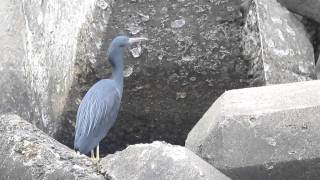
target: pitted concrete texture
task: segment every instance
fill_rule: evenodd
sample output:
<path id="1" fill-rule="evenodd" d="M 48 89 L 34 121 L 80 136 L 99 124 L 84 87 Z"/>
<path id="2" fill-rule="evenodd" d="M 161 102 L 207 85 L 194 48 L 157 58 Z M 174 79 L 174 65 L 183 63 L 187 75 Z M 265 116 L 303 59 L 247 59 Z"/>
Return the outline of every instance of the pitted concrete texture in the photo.
<path id="1" fill-rule="evenodd" d="M 93 162 L 83 155 L 78 155 L 72 150 L 53 139 L 40 130 L 36 128 L 28 122 L 15 115 L 8 114 L 0 116 L 0 179 L 5 180 L 22 179 L 26 180 L 59 179 L 81 179 L 85 180 L 90 179 L 104 179 L 104 177 L 96 173 L 97 169 Z"/>
<path id="2" fill-rule="evenodd" d="M 183 145 L 187 134 L 213 101 L 217 98 L 227 89 L 231 89 L 247 87 L 247 61 L 243 60 L 240 52 L 241 28 L 237 21 L 240 17 L 239 7 L 241 0 L 201 0 L 197 1 L 191 0 L 181 0 L 177 1 L 169 0 L 137 0 L 133 1 L 119 0 L 114 5 L 113 12 L 108 25 L 106 37 L 108 44 L 118 31 L 123 31 L 132 36 L 147 36 L 150 40 L 136 47 L 131 47 L 125 57 L 126 74 L 122 106 L 119 113 L 118 120 L 105 139 L 102 146 L 108 153 L 112 153 L 116 150 L 123 149 L 129 144 L 142 143 L 150 143 L 156 140 L 162 140 L 174 144 Z M 97 72 L 106 72 L 102 68 L 98 68 Z"/>
<path id="3" fill-rule="evenodd" d="M 245 57 L 250 63 L 249 77 L 251 78 L 250 84 L 254 86 L 286 83 L 311 80 L 316 78 L 315 74 L 314 51 L 311 43 L 301 22 L 291 13 L 287 9 L 283 7 L 275 0 L 252 0 L 250 4 L 248 13 L 245 25 L 243 29 L 243 53 Z"/>
<path id="4" fill-rule="evenodd" d="M 320 55 L 317 61 L 316 68 L 317 78 L 320 79 Z"/>
<path id="5" fill-rule="evenodd" d="M 316 179 L 320 176 L 318 167 L 320 152 L 320 81 L 307 81 L 305 82 L 293 83 L 227 91 L 218 99 L 204 115 L 188 135 L 185 146 L 194 152 L 208 162 L 232 178 L 237 179 Z"/>
<path id="6" fill-rule="evenodd" d="M 72 109 L 74 112 L 80 101 L 81 95 L 78 99 L 68 100 L 73 93 L 73 86 L 74 80 L 81 74 L 87 74 L 88 70 L 89 62 L 94 62 L 101 51 L 106 27 L 111 13 L 112 0 L 88 0 L 56 1 L 52 0 L 40 1 L 24 0 L 20 1 L 16 0 L 3 0 L 0 6 L 0 15 L 4 17 L 0 27 L 0 38 L 1 42 L 0 49 L 0 70 L 3 74 L 0 78 L 0 113 L 5 113 L 9 112 L 18 114 L 25 119 L 31 122 L 50 135 L 61 139 L 72 139 L 72 129 L 74 125 L 75 118 L 74 114 L 70 115 Z"/>
<path id="7" fill-rule="evenodd" d="M 120 152 L 108 156 L 102 159 L 100 163 L 100 169 L 101 173 L 107 173 L 106 177 L 107 177 L 113 180 L 126 180 L 130 179 L 149 180 L 231 180 L 227 177 L 189 150 L 184 147 L 169 144 L 162 142 L 156 141 L 150 144 L 140 144 L 132 145 Z"/>
<path id="8" fill-rule="evenodd" d="M 319 12 L 320 6 L 320 1 L 318 0 L 278 0 L 279 2 L 290 10 L 296 13 L 314 20 L 320 23 L 320 10 Z"/>
<path id="9" fill-rule="evenodd" d="M 94 83 L 101 79 L 110 77 L 111 68 L 106 56 L 106 49 L 113 38 L 121 31 L 130 36 L 146 36 L 151 40 L 132 47 L 125 53 L 125 82 L 123 100 L 117 122 L 101 145 L 102 154 L 111 153 L 124 148 L 129 144 L 162 140 L 182 145 L 189 131 L 214 100 L 227 89 L 247 87 L 247 62 L 241 58 L 240 47 L 241 28 L 238 24 L 240 0 L 206 1 L 208 0 L 195 1 L 191 0 L 179 1 L 164 0 L 160 1 L 148 0 L 129 1 L 125 0 L 114 1 L 110 0 L 46 0 L 42 1 L 24 0 L 4 0 L 0 6 L 0 13 L 8 19 L 0 22 L 0 39 L 7 43 L 0 45 L 0 69 L 2 73 L 0 80 L 0 113 L 12 112 L 21 116 L 61 142 L 73 147 L 73 135 L 77 109 L 83 96 Z"/>

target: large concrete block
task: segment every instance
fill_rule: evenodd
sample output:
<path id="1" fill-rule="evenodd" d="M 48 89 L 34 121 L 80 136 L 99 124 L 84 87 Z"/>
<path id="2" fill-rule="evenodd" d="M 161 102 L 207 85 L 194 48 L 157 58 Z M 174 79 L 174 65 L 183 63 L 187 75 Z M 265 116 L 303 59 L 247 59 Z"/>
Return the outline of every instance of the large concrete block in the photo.
<path id="1" fill-rule="evenodd" d="M 23 66 L 25 54 L 25 49 L 24 42 L 26 31 L 23 13 L 21 12 L 22 2 L 19 0 L 3 0 L 0 4 L 0 17 L 2 17 L 0 23 L 0 74 L 1 72 L 0 81 L 0 113 L 9 112 L 19 111 L 26 116 L 29 111 L 29 106 L 27 95 L 27 91 L 26 87 L 24 83 Z"/>
<path id="2" fill-rule="evenodd" d="M 312 43 L 314 50 L 314 54 L 315 60 L 316 62 L 318 58 L 320 53 L 320 23 L 318 23 L 308 18 L 301 16 L 297 14 L 294 15 L 301 21 L 304 26 L 309 38 L 310 42 L 312 42 Z"/>
<path id="3" fill-rule="evenodd" d="M 105 32 L 111 11 L 112 0 L 108 1 L 102 0 L 88 0 L 56 1 L 52 0 L 42 1 L 25 0 L 21 1 L 16 1 L 6 0 L 1 3 L 0 12 L 5 18 L 1 21 L 0 34 L 1 41 L 0 50 L 0 68 L 2 75 L 0 79 L 0 95 L 1 99 L 0 112 L 15 112 L 31 122 L 49 134 L 62 140 L 67 138 L 69 141 L 73 138 L 71 133 L 75 122 L 75 115 L 70 113 L 69 110 L 76 111 L 78 105 L 82 94 L 71 100 L 70 96 L 74 96 L 73 91 L 74 82 L 79 79 L 80 74 L 87 75 L 93 72 L 90 68 L 91 62 L 95 62 L 101 51 Z M 81 86 L 83 94 L 87 87 Z"/>
<path id="4" fill-rule="evenodd" d="M 125 31 L 131 36 L 148 36 L 150 41 L 137 47 L 126 53 L 126 76 L 122 107 L 116 126 L 109 135 L 106 142 L 100 144 L 103 150 L 110 153 L 125 147 L 129 144 L 152 141 L 156 139 L 165 140 L 175 144 L 183 144 L 187 133 L 210 105 L 226 89 L 238 88 L 247 86 L 246 78 L 247 66 L 245 61 L 240 58 L 240 28 L 235 20 L 239 17 L 238 7 L 241 0 L 210 1 L 202 0 L 198 2 L 190 0 L 182 1 L 153 1 L 145 0 L 134 1 L 120 0 L 116 2 L 112 0 L 50 0 L 40 1 L 28 0 L 18 1 L 4 0 L 0 10 L 2 14 L 10 14 L 11 19 L 1 22 L 2 38 L 11 37 L 6 45 L 13 51 L 0 47 L 1 57 L 0 70 L 6 73 L 0 78 L 0 112 L 15 112 L 31 122 L 60 141 L 71 146 L 73 145 L 72 133 L 74 129 L 76 113 L 80 100 L 89 88 L 100 79 L 109 77 L 111 71 L 105 56 L 105 49 L 113 37 L 121 31 Z M 10 65 L 12 70 L 7 70 Z"/>
<path id="5" fill-rule="evenodd" d="M 69 99 L 73 95 L 74 83 L 82 73 L 85 75 L 91 70 L 88 69 L 90 61 L 94 62 L 101 51 L 105 32 L 111 11 L 112 0 L 108 1 L 102 0 L 89 0 L 83 1 L 79 0 L 65 1 L 42 1 L 24 0 L 22 9 L 25 17 L 26 29 L 27 33 L 26 38 L 26 57 L 24 67 L 24 72 L 26 84 L 29 89 L 29 94 L 32 116 L 27 119 L 32 119 L 39 127 L 51 135 L 63 139 L 69 136 L 72 137 L 69 130 L 65 131 L 65 126 L 72 128 L 75 121 L 75 116 L 66 118 L 70 109 L 76 109 L 81 99 Z M 69 106 L 72 102 L 76 106 Z"/>
<path id="6" fill-rule="evenodd" d="M 296 17 L 285 8 L 280 5 L 276 0 L 253 0 L 250 4 L 248 13 L 245 25 L 243 29 L 243 54 L 250 63 L 250 67 L 249 76 L 252 78 L 251 85 L 265 85 L 303 81 L 315 79 L 314 62 L 314 53 L 312 45 L 301 22 L 296 19 Z"/>
<path id="7" fill-rule="evenodd" d="M 120 152 L 108 156 L 102 159 L 100 163 L 100 170 L 102 174 L 105 174 L 105 177 L 115 180 L 126 180 L 130 179 L 153 180 L 231 180 L 206 162 L 189 150 L 183 147 L 157 141 L 150 144 L 140 144 L 132 145 Z"/>
<path id="8" fill-rule="evenodd" d="M 317 79 L 320 79 L 320 25 L 319 25 L 318 29 L 317 33 L 318 31 L 317 38 L 317 43 L 318 43 L 317 47 L 317 51 L 316 51 L 318 54 L 317 53 L 318 57 L 318 58 L 316 62 L 316 71 Z"/>
<path id="9" fill-rule="evenodd" d="M 320 55 L 317 61 L 316 68 L 317 78 L 320 79 Z"/>
<path id="10" fill-rule="evenodd" d="M 40 130 L 18 116 L 8 114 L 6 115 L 0 115 L 0 180 L 7 180 L 22 179 L 26 180 L 59 179 L 104 179 L 103 177 L 96 172 L 97 170 L 91 160 L 89 160 L 85 155 L 78 155 L 72 150 L 53 139 Z"/>
<path id="11" fill-rule="evenodd" d="M 320 23 L 320 10 L 319 12 L 320 6 L 320 1 L 318 0 L 278 0 L 279 2 L 290 10 L 296 13 L 314 20 Z"/>
<path id="12" fill-rule="evenodd" d="M 247 87 L 247 62 L 241 58 L 240 47 L 241 28 L 236 21 L 240 15 L 238 8 L 241 0 L 206 1 L 182 0 L 177 1 L 167 0 L 156 1 L 146 0 L 129 1 L 125 0 L 117 0 L 107 29 L 107 43 L 117 33 L 122 30 L 131 35 L 140 36 L 148 36 L 150 40 L 141 45 L 142 49 L 140 58 L 134 58 L 132 54 L 139 55 L 129 51 L 125 58 L 126 67 L 128 76 L 125 80 L 125 86 L 121 110 L 116 124 L 109 134 L 102 146 L 110 153 L 120 148 L 125 148 L 128 144 L 132 144 L 157 140 L 164 140 L 169 143 L 182 145 L 188 133 L 197 121 L 216 98 L 227 89 Z M 140 48 L 136 47 L 133 52 L 138 52 Z M 106 71 L 101 69 L 96 72 Z"/>
<path id="13" fill-rule="evenodd" d="M 218 99 L 204 115 L 188 135 L 185 146 L 194 152 L 208 162 L 232 178 L 237 179 L 315 179 L 319 178 L 320 136 L 320 81 L 308 81 L 302 82 L 243 89 L 227 91 Z"/>

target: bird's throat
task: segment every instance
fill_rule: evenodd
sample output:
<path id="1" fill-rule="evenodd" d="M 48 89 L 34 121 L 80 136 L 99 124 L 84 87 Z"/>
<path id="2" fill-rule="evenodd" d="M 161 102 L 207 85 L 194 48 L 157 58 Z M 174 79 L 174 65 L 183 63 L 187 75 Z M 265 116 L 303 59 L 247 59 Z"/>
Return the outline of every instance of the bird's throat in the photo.
<path id="1" fill-rule="evenodd" d="M 115 58 L 117 59 L 113 59 L 111 60 L 112 68 L 112 77 L 111 77 L 117 84 L 122 91 L 123 85 L 123 78 L 124 80 L 123 71 L 124 67 L 123 63 L 122 58 Z"/>

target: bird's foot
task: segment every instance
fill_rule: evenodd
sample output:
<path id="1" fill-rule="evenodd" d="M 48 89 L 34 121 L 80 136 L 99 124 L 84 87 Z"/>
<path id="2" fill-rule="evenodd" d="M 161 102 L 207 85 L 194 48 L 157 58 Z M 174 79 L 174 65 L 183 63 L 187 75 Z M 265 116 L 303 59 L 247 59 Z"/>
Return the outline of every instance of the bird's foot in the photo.
<path id="1" fill-rule="evenodd" d="M 97 164 L 99 161 L 99 159 L 94 157 L 95 158 L 90 158 L 93 164 Z"/>
<path id="2" fill-rule="evenodd" d="M 98 162 L 100 159 L 99 146 L 99 145 L 98 143 L 96 150 L 96 158 Z"/>
<path id="3" fill-rule="evenodd" d="M 91 154 L 91 158 L 90 158 L 93 163 L 96 164 L 99 160 L 99 156 L 95 157 L 94 155 L 94 151 L 92 149 Z"/>

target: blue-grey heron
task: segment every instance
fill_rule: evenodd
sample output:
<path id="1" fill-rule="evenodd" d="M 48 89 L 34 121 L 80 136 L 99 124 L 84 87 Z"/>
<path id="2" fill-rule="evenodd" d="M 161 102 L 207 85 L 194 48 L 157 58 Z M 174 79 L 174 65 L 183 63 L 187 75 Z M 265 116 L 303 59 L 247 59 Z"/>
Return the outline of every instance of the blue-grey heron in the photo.
<path id="1" fill-rule="evenodd" d="M 99 143 L 106 135 L 115 122 L 120 105 L 123 89 L 123 48 L 133 43 L 139 42 L 143 40 L 148 40 L 145 38 L 129 38 L 124 35 L 116 36 L 111 43 L 107 52 L 107 55 L 112 67 L 112 75 L 110 79 L 103 79 L 99 81 L 91 87 L 82 100 L 78 109 L 77 114 L 74 145 L 75 150 L 83 154 L 88 154 L 91 150 L 91 157 L 94 158 L 94 148 L 97 147 L 97 160 L 99 160 Z"/>

